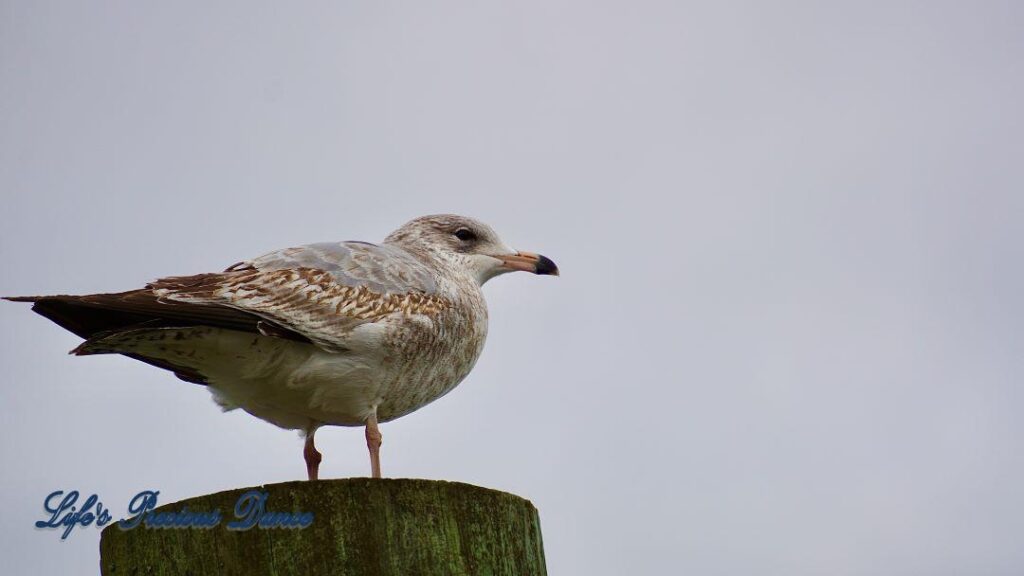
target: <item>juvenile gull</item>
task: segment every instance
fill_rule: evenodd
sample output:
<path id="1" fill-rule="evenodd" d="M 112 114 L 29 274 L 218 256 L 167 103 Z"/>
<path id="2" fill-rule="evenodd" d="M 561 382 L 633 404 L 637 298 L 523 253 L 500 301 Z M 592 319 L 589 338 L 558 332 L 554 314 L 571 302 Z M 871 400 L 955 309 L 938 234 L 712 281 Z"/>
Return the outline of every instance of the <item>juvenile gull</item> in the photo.
<path id="1" fill-rule="evenodd" d="M 280 428 L 301 430 L 305 436 L 304 456 L 310 481 L 317 479 L 321 455 L 314 446 L 314 432 L 323 425 L 364 426 L 373 477 L 380 477 L 379 451 L 382 437 L 377 425 L 415 411 L 452 390 L 469 373 L 483 349 L 487 328 L 487 310 L 480 286 L 497 275 L 516 270 L 557 276 L 559 270 L 549 258 L 508 248 L 489 226 L 470 218 L 453 215 L 434 215 L 414 219 L 389 235 L 381 245 L 359 242 L 331 242 L 284 249 L 228 267 L 224 272 L 162 278 L 134 291 L 109 294 L 15 297 L 8 300 L 34 303 L 32 309 L 86 340 L 71 352 L 78 355 L 121 354 L 173 372 L 183 380 L 207 386 L 224 410 L 239 408 Z"/>

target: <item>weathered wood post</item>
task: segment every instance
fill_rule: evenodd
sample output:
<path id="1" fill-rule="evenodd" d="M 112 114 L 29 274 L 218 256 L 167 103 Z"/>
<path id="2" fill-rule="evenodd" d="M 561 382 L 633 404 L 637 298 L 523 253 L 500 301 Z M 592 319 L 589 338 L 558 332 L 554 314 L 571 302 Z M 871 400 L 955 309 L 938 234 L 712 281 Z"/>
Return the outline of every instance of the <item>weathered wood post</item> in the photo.
<path id="1" fill-rule="evenodd" d="M 235 504 L 252 487 L 196 497 L 156 508 L 154 512 L 208 513 L 218 509 L 224 520 L 212 528 L 146 528 L 143 524 L 126 531 L 113 522 L 103 530 L 100 543 L 102 575 L 334 575 L 357 576 L 457 575 L 530 576 L 546 574 L 538 510 L 527 500 L 511 494 L 460 483 L 428 480 L 357 478 L 308 482 L 304 481 L 267 485 L 254 489 L 267 494 L 265 509 L 274 512 L 312 512 L 315 518 L 307 528 L 255 528 L 229 531 L 227 524 L 235 520 Z"/>

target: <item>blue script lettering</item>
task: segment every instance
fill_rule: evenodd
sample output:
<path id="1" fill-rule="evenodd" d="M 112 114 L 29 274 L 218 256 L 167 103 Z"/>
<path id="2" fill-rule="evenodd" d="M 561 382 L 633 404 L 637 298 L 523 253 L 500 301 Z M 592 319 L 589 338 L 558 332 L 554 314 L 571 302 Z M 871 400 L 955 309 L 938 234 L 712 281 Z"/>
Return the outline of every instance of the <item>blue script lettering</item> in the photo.
<path id="1" fill-rule="evenodd" d="M 118 525 L 121 530 L 131 530 L 142 524 L 148 529 L 178 529 L 193 528 L 208 529 L 219 525 L 222 519 L 219 509 L 211 512 L 194 512 L 185 507 L 178 511 L 155 511 L 158 501 L 159 491 L 143 491 L 136 495 L 129 504 L 129 514 L 135 514 L 130 518 L 119 521 Z"/>
<path id="2" fill-rule="evenodd" d="M 61 498 L 63 491 L 56 491 L 47 496 L 44 502 L 44 509 L 52 516 L 47 520 L 42 520 L 35 523 L 36 528 L 57 528 L 63 526 L 64 530 L 61 536 L 61 540 L 65 540 L 76 525 L 87 526 L 95 522 L 97 527 L 102 527 L 112 519 L 109 513 L 98 500 L 98 496 L 94 494 L 87 498 L 80 510 L 74 505 L 79 497 L 79 492 L 74 490 L 69 492 Z M 96 508 L 95 512 L 90 511 L 94 505 Z"/>
<path id="3" fill-rule="evenodd" d="M 273 528 L 291 528 L 300 529 L 308 527 L 312 524 L 314 517 L 313 512 L 295 513 L 277 512 L 267 511 L 265 505 L 269 493 L 252 490 L 241 495 L 235 505 L 234 514 L 238 519 L 227 524 L 227 529 L 241 531 L 248 530 L 256 526 L 262 529 Z"/>
<path id="4" fill-rule="evenodd" d="M 145 513 L 156 507 L 159 491 L 141 491 L 129 502 L 128 513 L 134 515 L 130 518 L 118 521 L 118 527 L 122 530 L 129 530 L 135 528 L 144 519 Z"/>
<path id="5" fill-rule="evenodd" d="M 157 510 L 159 491 L 147 490 L 134 495 L 127 508 L 130 517 L 117 521 L 118 529 L 128 531 L 144 525 L 146 529 L 183 529 L 187 528 L 210 529 L 220 525 L 223 519 L 219 508 L 212 511 L 192 511 L 186 505 L 177 511 Z M 54 491 L 44 499 L 44 508 L 51 517 L 35 522 L 36 528 L 63 528 L 61 540 L 66 539 L 76 526 L 90 526 L 102 527 L 111 521 L 111 516 L 95 494 L 88 497 L 80 507 L 76 506 L 80 496 L 79 491 Z M 228 529 L 239 531 L 258 527 L 262 529 L 280 528 L 289 529 L 301 529 L 310 526 L 315 518 L 313 512 L 279 512 L 266 510 L 268 493 L 250 489 L 239 497 L 234 507 L 235 520 L 226 525 Z"/>

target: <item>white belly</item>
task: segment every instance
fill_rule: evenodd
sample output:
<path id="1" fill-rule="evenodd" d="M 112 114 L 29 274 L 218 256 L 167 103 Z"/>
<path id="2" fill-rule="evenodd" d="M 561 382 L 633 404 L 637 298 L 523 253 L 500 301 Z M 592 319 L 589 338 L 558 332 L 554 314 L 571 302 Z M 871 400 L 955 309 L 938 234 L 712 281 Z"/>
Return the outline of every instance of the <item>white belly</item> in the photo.
<path id="1" fill-rule="evenodd" d="M 208 376 L 211 391 L 219 404 L 227 409 L 236 407 L 283 428 L 307 430 L 320 424 L 362 426 L 382 400 L 378 397 L 380 369 L 359 356 L 341 353 L 328 353 L 308 344 L 258 336 L 253 346 L 253 337 L 233 331 L 220 336 L 221 345 L 231 350 L 231 357 L 225 361 L 208 363 L 203 373 Z M 242 339 L 249 346 L 239 347 L 235 339 Z"/>
<path id="2" fill-rule="evenodd" d="M 378 396 L 382 371 L 372 357 L 341 353 L 329 353 L 309 344 L 235 331 L 210 328 L 184 328 L 140 331 L 121 337 L 116 344 L 119 349 L 165 360 L 195 369 L 205 376 L 215 400 L 225 410 L 240 408 L 253 415 L 283 428 L 305 430 L 322 424 L 362 426 L 381 400 Z"/>

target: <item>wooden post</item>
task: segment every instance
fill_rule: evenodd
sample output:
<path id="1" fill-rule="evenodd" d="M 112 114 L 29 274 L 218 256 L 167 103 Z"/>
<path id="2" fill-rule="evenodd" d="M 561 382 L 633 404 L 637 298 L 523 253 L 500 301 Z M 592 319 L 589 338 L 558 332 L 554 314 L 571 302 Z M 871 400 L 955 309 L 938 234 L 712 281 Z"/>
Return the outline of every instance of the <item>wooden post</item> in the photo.
<path id="1" fill-rule="evenodd" d="M 315 575 L 374 576 L 441 575 L 545 576 L 546 572 L 538 512 L 530 502 L 515 495 L 461 483 L 428 480 L 355 478 L 337 480 L 292 482 L 221 492 L 159 506 L 154 512 L 220 512 L 223 520 L 214 528 L 148 528 L 143 524 L 125 532 L 114 521 L 103 530 L 100 545 L 103 576 L 129 575 Z M 240 531 L 227 529 L 228 523 L 236 521 L 235 506 L 241 496 L 252 489 L 267 494 L 265 509 L 274 512 L 312 512 L 315 516 L 308 528 L 254 528 Z"/>

